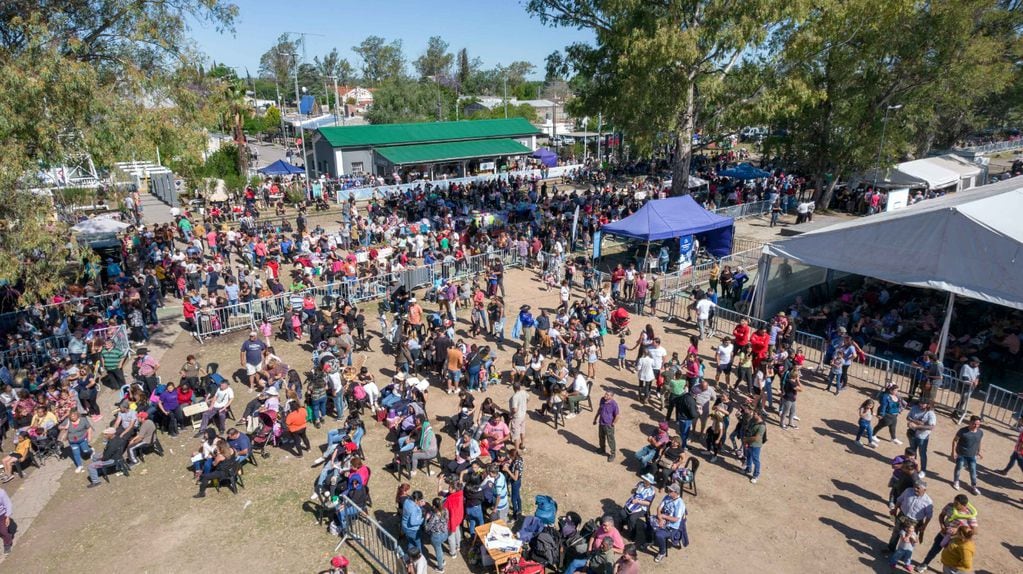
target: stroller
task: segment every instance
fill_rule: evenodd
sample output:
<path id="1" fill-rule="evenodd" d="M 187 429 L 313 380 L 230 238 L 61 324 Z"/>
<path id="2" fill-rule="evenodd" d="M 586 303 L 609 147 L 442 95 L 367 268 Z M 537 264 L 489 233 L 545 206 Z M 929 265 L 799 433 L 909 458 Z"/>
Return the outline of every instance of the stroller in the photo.
<path id="1" fill-rule="evenodd" d="M 254 454 L 258 452 L 263 458 L 267 458 L 271 455 L 266 451 L 266 447 L 269 443 L 274 446 L 278 446 L 278 438 L 281 432 L 281 428 L 277 422 L 278 413 L 275 411 L 267 411 L 258 413 L 259 425 L 254 433 L 250 437 L 251 441 L 252 453 Z"/>
<path id="2" fill-rule="evenodd" d="M 32 446 L 35 452 L 36 460 L 42 465 L 47 458 L 60 458 L 63 450 L 63 446 L 59 439 L 60 429 L 55 426 L 41 433 L 36 433 L 34 428 L 30 430 L 30 438 Z"/>
<path id="3" fill-rule="evenodd" d="M 629 335 L 630 331 L 628 327 L 630 320 L 629 312 L 623 306 L 618 306 L 617 309 L 610 314 L 610 321 L 612 333 L 614 335 Z"/>

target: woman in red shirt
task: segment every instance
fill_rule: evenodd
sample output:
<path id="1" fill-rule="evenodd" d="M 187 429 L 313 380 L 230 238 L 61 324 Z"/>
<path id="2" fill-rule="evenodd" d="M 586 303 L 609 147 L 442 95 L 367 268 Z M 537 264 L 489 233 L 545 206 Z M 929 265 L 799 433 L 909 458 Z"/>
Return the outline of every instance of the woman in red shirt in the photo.
<path id="1" fill-rule="evenodd" d="M 748 320 L 743 317 L 733 331 L 733 336 L 736 348 L 745 347 L 749 342 L 751 330 L 748 324 Z"/>
<path id="2" fill-rule="evenodd" d="M 754 369 L 758 368 L 761 362 L 767 357 L 769 348 L 770 338 L 764 327 L 759 327 L 756 332 L 750 336 L 750 343 L 753 355 L 753 363 Z"/>

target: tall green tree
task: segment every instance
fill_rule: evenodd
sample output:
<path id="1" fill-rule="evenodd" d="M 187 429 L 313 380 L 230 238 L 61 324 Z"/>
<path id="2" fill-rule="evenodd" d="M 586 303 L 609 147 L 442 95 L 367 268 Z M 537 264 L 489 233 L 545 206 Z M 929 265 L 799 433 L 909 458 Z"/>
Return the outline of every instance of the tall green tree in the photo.
<path id="1" fill-rule="evenodd" d="M 155 0 L 57 0 L 50 2 L 11 0 L 0 4 L 0 157 L 0 280 L 21 286 L 25 303 L 48 294 L 67 282 L 61 274 L 69 254 L 63 249 L 69 238 L 66 224 L 52 220 L 52 212 L 41 207 L 39 197 L 25 190 L 42 185 L 35 177 L 40 167 L 58 166 L 86 152 L 102 167 L 129 157 L 154 157 L 158 147 L 164 157 L 196 157 L 206 141 L 198 123 L 216 115 L 209 109 L 209 86 L 198 71 L 198 58 L 191 48 L 186 22 L 207 22 L 219 28 L 231 28 L 237 10 L 232 4 L 211 0 L 182 0 L 172 3 Z"/>
<path id="2" fill-rule="evenodd" d="M 338 50 L 335 48 L 321 59 L 319 56 L 314 57 L 314 64 L 322 78 L 329 79 L 336 78 L 339 85 L 347 85 L 353 78 L 353 69 L 350 62 L 340 56 Z"/>
<path id="3" fill-rule="evenodd" d="M 434 36 L 429 38 L 426 50 L 420 57 L 415 60 L 414 65 L 419 75 L 420 79 L 425 78 L 432 78 L 438 81 L 451 75 L 451 67 L 455 56 L 448 51 L 449 44 L 443 40 L 440 36 Z"/>
<path id="4" fill-rule="evenodd" d="M 264 77 L 274 80 L 283 94 L 288 93 L 287 86 L 292 85 L 296 68 L 299 62 L 299 46 L 297 41 L 291 39 L 290 34 L 282 34 L 271 48 L 260 57 L 259 73 Z"/>
<path id="5" fill-rule="evenodd" d="M 594 115 L 599 112 L 619 129 L 629 134 L 633 146 L 649 149 L 662 138 L 669 137 L 674 147 L 673 176 L 673 193 L 687 193 L 693 134 L 696 121 L 697 86 L 721 82 L 741 59 L 763 45 L 771 29 L 783 22 L 799 20 L 804 9 L 804 2 L 776 0 L 667 0 L 656 2 L 645 0 L 620 0 L 612 3 L 599 0 L 529 0 L 526 10 L 545 24 L 591 30 L 596 38 L 594 44 L 576 43 L 566 49 L 566 62 L 579 79 L 572 104 L 576 115 Z"/>
<path id="6" fill-rule="evenodd" d="M 359 55 L 362 60 L 362 79 L 372 85 L 376 85 L 387 80 L 396 80 L 404 77 L 406 62 L 402 47 L 402 43 L 399 39 L 388 43 L 384 38 L 377 36 L 369 36 L 358 45 L 352 48 L 355 53 Z"/>
<path id="7" fill-rule="evenodd" d="M 457 69 L 456 78 L 458 86 L 462 89 L 461 87 L 466 85 L 473 71 L 471 65 L 466 47 L 458 51 L 457 60 Z"/>
<path id="8" fill-rule="evenodd" d="M 817 187 L 817 204 L 825 208 L 830 202 L 837 182 L 875 168 L 883 169 L 902 157 L 926 155 L 937 142 L 950 143 L 974 126 L 975 113 L 989 97 L 1009 87 L 1018 73 L 1019 36 L 1016 32 L 1020 15 L 998 0 L 941 0 L 924 4 L 909 0 L 830 0 L 812 12 L 806 22 L 781 30 L 773 90 L 765 98 L 770 119 L 790 129 L 791 162 L 812 175 Z"/>
<path id="9" fill-rule="evenodd" d="M 375 90 L 373 105 L 367 114 L 367 120 L 374 124 L 420 122 L 438 121 L 449 117 L 454 110 L 455 94 L 452 90 L 438 83 L 426 80 L 417 81 L 406 78 L 386 80 Z"/>

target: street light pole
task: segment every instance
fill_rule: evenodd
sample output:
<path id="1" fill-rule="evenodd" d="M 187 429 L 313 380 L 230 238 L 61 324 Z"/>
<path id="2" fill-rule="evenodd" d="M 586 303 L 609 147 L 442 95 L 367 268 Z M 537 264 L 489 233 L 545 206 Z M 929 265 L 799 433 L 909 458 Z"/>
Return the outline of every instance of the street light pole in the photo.
<path id="1" fill-rule="evenodd" d="M 504 93 L 504 114 L 506 120 L 508 117 L 508 104 L 507 81 L 507 75 L 505 75 L 503 79 Z"/>
<path id="2" fill-rule="evenodd" d="M 331 77 L 333 81 L 334 95 L 334 102 L 335 118 L 334 125 L 337 126 L 340 113 L 339 100 L 338 102 L 339 96 L 337 80 L 337 75 L 332 75 Z"/>
<path id="3" fill-rule="evenodd" d="M 903 104 L 896 104 L 892 105 L 886 105 L 885 112 L 883 119 L 882 132 L 878 153 L 872 188 L 876 194 L 878 177 L 881 165 L 881 160 L 886 134 L 886 129 L 888 118 L 888 112 L 892 110 L 897 110 L 902 108 Z"/>
<path id="4" fill-rule="evenodd" d="M 292 54 L 295 61 L 294 83 L 296 102 L 296 115 L 299 127 L 301 146 L 301 154 L 304 169 L 306 193 L 307 197 L 309 193 L 309 172 L 307 158 L 305 151 L 305 147 L 304 126 L 302 120 L 300 108 L 301 97 L 299 92 L 298 75 L 299 62 L 296 54 Z"/>

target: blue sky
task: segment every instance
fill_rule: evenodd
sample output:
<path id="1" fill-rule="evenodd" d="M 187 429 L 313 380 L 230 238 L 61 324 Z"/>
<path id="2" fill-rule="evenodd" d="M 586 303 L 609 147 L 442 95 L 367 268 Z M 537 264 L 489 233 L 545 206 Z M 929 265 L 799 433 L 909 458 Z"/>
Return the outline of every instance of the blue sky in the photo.
<path id="1" fill-rule="evenodd" d="M 480 57 L 486 68 L 523 59 L 537 66 L 534 77 L 541 78 L 546 55 L 573 42 L 591 40 L 592 34 L 572 29 L 547 27 L 528 15 L 521 0 L 327 0 L 307 1 L 233 0 L 241 9 L 235 32 L 221 34 L 209 26 L 193 25 L 192 36 L 210 60 L 237 67 L 239 74 L 244 74 L 246 66 L 253 77 L 257 74 L 260 57 L 283 32 L 305 32 L 313 35 L 306 36 L 306 56 L 308 61 L 335 48 L 359 70 L 360 61 L 350 49 L 369 35 L 378 35 L 388 40 L 401 39 L 408 63 L 422 54 L 429 36 L 440 35 L 449 43 L 452 53 L 465 46 L 471 58 Z"/>

